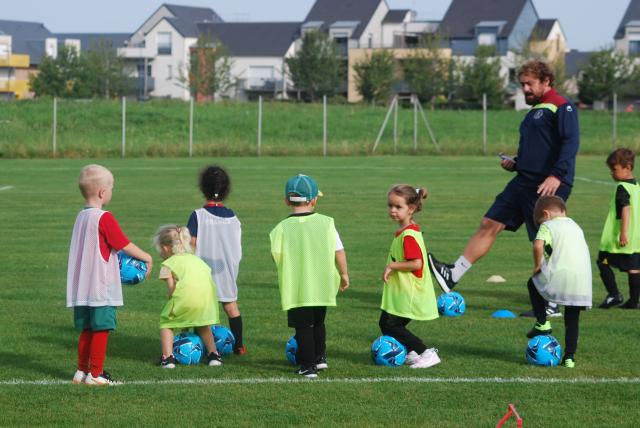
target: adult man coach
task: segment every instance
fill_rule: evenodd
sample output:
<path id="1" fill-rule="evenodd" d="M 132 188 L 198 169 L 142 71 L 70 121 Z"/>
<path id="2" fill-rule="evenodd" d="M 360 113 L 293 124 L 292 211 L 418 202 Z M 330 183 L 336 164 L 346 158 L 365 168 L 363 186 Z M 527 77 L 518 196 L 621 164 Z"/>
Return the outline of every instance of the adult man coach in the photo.
<path id="1" fill-rule="evenodd" d="M 538 228 L 533 219 L 533 208 L 539 196 L 548 195 L 557 195 L 566 201 L 571 192 L 575 170 L 575 161 L 579 145 L 579 131 L 577 111 L 574 105 L 554 89 L 555 81 L 553 72 L 547 63 L 537 60 L 533 60 L 524 64 L 519 71 L 518 76 L 527 104 L 533 106 L 520 124 L 520 137 L 517 155 L 514 159 L 502 155 L 501 168 L 511 172 L 516 172 L 516 176 L 509 182 L 486 213 L 478 229 L 468 242 L 463 253 L 453 265 L 439 262 L 432 254 L 428 255 L 429 263 L 432 271 L 443 291 L 449 292 L 473 264 L 489 252 L 499 233 L 504 230 L 515 231 L 525 222 L 530 241 L 534 240 Z M 557 308 L 547 312 L 552 316 Z"/>

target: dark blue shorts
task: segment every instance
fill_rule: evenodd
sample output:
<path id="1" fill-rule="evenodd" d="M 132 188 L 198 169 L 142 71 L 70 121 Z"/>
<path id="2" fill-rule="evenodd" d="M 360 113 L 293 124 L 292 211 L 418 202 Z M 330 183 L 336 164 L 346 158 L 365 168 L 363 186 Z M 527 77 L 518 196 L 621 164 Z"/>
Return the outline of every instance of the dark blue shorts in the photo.
<path id="1" fill-rule="evenodd" d="M 534 240 L 537 233 L 538 227 L 535 223 L 533 217 L 533 212 L 535 204 L 539 196 L 537 193 L 537 185 L 525 185 L 518 183 L 514 177 L 496 198 L 494 202 L 484 216 L 505 225 L 505 229 L 511 231 L 517 231 L 522 224 L 525 223 L 530 242 Z M 555 195 L 560 197 L 566 201 L 571 193 L 572 188 L 562 182 Z"/>

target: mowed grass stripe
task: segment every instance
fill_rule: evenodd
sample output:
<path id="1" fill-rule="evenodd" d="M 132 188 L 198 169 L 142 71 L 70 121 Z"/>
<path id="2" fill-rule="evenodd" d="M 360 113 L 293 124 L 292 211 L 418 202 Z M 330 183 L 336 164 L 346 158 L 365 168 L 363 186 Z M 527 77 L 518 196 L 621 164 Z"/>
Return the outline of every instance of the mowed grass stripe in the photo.
<path id="1" fill-rule="evenodd" d="M 490 384 L 640 384 L 640 377 L 600 378 L 591 378 L 587 377 L 571 378 L 502 377 L 474 378 L 455 377 L 451 378 L 396 377 L 338 378 L 320 378 L 312 379 L 275 377 L 270 378 L 222 379 L 202 378 L 158 380 L 137 380 L 127 381 L 113 387 L 122 387 L 140 385 L 222 385 L 245 384 L 285 384 L 298 383 L 351 384 L 390 383 L 430 383 L 463 384 L 475 383 Z M 0 385 L 7 386 L 33 385 L 52 386 L 71 384 L 69 380 L 29 380 L 15 379 L 6 381 L 0 381 Z"/>

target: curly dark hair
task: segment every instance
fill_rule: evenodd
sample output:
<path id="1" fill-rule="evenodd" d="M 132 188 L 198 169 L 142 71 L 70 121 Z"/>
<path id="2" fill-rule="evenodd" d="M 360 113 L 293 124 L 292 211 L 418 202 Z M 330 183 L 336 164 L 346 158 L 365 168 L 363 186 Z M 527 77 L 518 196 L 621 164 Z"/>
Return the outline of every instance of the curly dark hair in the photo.
<path id="1" fill-rule="evenodd" d="M 529 74 L 534 76 L 542 82 L 548 80 L 550 88 L 555 86 L 555 77 L 553 69 L 546 63 L 540 60 L 530 60 L 521 66 L 518 73 L 518 78 L 525 74 Z"/>
<path id="2" fill-rule="evenodd" d="M 620 165 L 621 167 L 625 167 L 630 166 L 633 171 L 634 165 L 634 160 L 635 156 L 633 151 L 629 149 L 625 148 L 619 148 L 610 153 L 606 159 L 606 163 L 611 170 L 616 165 Z"/>
<path id="3" fill-rule="evenodd" d="M 223 167 L 215 165 L 209 165 L 202 169 L 199 176 L 199 188 L 207 200 L 218 201 L 223 201 L 229 195 L 231 188 L 230 178 L 227 172 Z"/>

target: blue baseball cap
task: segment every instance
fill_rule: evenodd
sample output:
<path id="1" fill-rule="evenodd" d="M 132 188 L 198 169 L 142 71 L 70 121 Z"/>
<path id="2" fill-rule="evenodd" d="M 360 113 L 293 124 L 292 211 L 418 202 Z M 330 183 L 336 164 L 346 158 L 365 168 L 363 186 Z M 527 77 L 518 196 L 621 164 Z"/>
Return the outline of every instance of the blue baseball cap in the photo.
<path id="1" fill-rule="evenodd" d="M 285 188 L 285 197 L 292 202 L 309 202 L 318 196 L 322 196 L 322 192 L 319 191 L 317 184 L 314 179 L 309 176 L 301 174 L 298 174 L 287 181 Z"/>

